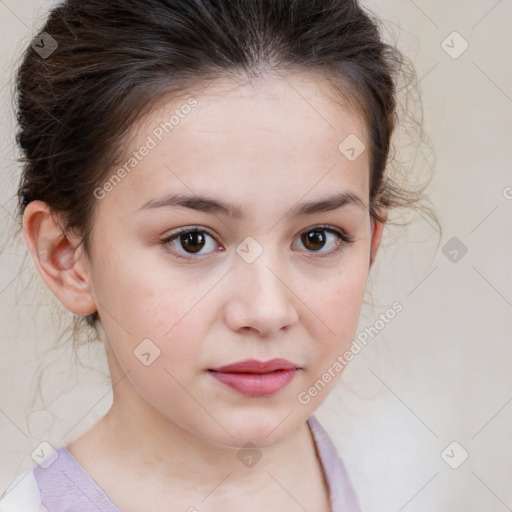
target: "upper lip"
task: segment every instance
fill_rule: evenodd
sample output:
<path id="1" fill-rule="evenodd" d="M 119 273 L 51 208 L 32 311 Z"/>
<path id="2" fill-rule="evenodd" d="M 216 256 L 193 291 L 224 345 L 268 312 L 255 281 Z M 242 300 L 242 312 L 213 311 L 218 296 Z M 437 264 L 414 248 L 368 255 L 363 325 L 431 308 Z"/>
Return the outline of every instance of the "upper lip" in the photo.
<path id="1" fill-rule="evenodd" d="M 277 358 L 268 361 L 248 360 L 241 361 L 231 364 L 211 369 L 214 371 L 228 373 L 269 373 L 278 370 L 301 369 L 298 365 L 285 359 Z"/>

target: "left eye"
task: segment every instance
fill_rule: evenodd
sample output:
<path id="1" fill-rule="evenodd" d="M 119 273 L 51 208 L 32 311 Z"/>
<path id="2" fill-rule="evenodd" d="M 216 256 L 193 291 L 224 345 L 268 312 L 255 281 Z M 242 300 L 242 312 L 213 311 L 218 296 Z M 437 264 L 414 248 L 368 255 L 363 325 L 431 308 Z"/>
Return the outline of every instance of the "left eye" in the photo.
<path id="1" fill-rule="evenodd" d="M 301 233 L 300 240 L 307 248 L 309 247 L 313 253 L 324 254 L 334 254 L 342 250 L 347 245 L 352 243 L 353 239 L 339 230 L 325 226 L 316 226 Z M 329 238 L 332 240 L 331 247 L 333 248 L 323 251 L 318 250 L 325 247 Z"/>

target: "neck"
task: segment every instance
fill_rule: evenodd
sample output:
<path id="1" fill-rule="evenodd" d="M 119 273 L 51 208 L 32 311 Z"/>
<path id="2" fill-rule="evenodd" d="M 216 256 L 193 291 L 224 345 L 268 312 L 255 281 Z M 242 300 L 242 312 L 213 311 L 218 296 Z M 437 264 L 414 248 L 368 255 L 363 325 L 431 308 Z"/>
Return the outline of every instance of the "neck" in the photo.
<path id="1" fill-rule="evenodd" d="M 184 483 L 193 481 L 200 485 L 202 481 L 211 491 L 211 482 L 219 482 L 229 474 L 229 484 L 239 489 L 261 489 L 269 479 L 269 473 L 273 475 L 283 475 L 286 480 L 293 481 L 300 475 L 308 458 L 306 454 L 314 453 L 314 442 L 307 423 L 303 423 L 297 430 L 292 432 L 279 444 L 260 448 L 248 449 L 218 445 L 182 427 L 162 415 L 143 399 L 136 407 L 121 407 L 115 403 L 102 421 L 104 439 L 110 443 L 108 450 L 118 458 L 123 467 L 130 468 L 143 467 L 150 470 L 152 475 L 159 475 L 165 482 L 174 481 Z M 126 446 L 130 446 L 131 450 L 126 450 Z"/>

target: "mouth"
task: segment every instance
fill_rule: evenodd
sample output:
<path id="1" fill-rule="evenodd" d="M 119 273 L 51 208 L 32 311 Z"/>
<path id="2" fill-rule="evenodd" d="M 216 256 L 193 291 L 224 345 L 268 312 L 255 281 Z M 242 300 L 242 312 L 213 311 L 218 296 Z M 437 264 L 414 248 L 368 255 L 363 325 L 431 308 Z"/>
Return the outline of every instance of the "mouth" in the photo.
<path id="1" fill-rule="evenodd" d="M 284 359 L 275 359 L 265 362 L 250 360 L 242 361 L 232 364 L 223 366 L 213 369 L 209 369 L 208 373 L 213 376 L 216 380 L 241 394 L 251 397 L 261 397 L 272 396 L 288 385 L 302 368 L 295 364 Z"/>
<path id="2" fill-rule="evenodd" d="M 298 365 L 285 359 L 279 358 L 263 362 L 256 360 L 246 360 L 223 366 L 211 369 L 209 371 L 228 373 L 253 373 L 264 374 L 282 370 L 297 370 L 302 368 Z"/>

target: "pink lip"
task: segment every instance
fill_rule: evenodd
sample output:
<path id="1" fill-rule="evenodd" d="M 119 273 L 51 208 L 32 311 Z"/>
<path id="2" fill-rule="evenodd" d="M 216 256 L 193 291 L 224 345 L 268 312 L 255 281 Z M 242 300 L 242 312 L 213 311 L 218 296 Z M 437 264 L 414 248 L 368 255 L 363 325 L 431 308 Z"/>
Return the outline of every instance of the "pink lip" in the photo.
<path id="1" fill-rule="evenodd" d="M 299 369 L 299 366 L 285 359 L 279 358 L 277 359 L 273 359 L 265 362 L 261 362 L 257 360 L 248 360 L 240 361 L 236 363 L 211 369 L 214 371 L 228 373 L 267 373 L 279 370 Z"/>
<path id="2" fill-rule="evenodd" d="M 273 395 L 286 386 L 293 378 L 300 369 L 298 365 L 284 359 L 274 359 L 266 362 L 262 362 L 255 360 L 247 360 L 213 369 L 207 370 L 211 375 L 224 384 L 247 396 L 254 397 L 260 397 Z"/>

